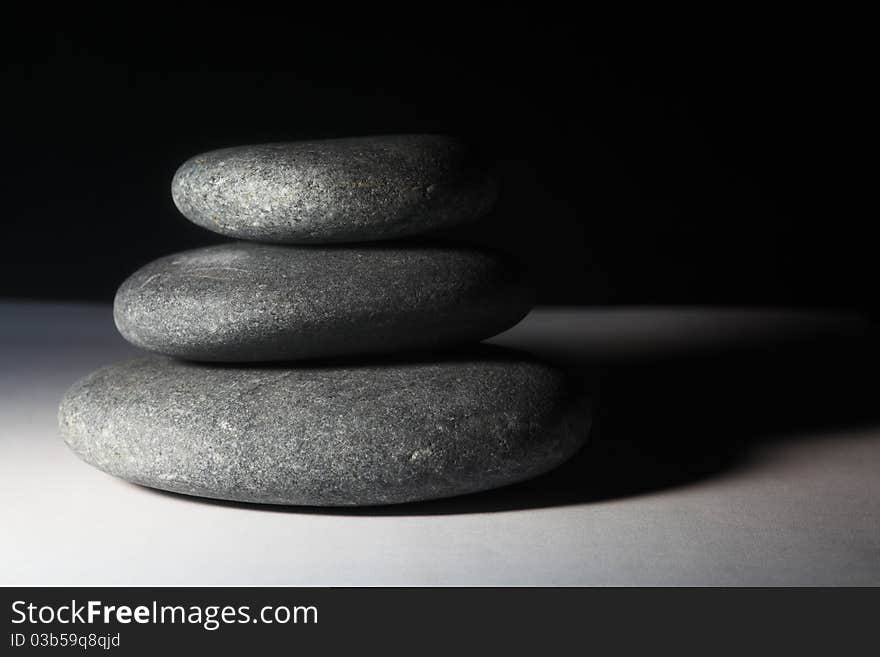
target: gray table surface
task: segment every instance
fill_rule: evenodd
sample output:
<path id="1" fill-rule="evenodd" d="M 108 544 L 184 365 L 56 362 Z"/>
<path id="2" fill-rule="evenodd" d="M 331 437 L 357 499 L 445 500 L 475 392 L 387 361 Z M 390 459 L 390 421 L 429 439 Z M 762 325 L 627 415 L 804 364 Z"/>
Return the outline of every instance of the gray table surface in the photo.
<path id="1" fill-rule="evenodd" d="M 56 425 L 57 404 L 67 385 L 101 365 L 139 354 L 115 333 L 110 308 L 98 305 L 2 302 L 0 312 L 0 585 L 880 585 L 880 418 L 870 390 L 874 360 L 860 355 L 865 323 L 856 316 L 799 311 L 651 308 L 539 309 L 494 342 L 539 352 L 599 381 L 601 394 L 594 440 L 570 464 L 537 480 L 494 492 L 436 502 L 381 509 L 328 511 L 228 504 L 157 492 L 114 479 L 79 461 L 62 443 Z"/>

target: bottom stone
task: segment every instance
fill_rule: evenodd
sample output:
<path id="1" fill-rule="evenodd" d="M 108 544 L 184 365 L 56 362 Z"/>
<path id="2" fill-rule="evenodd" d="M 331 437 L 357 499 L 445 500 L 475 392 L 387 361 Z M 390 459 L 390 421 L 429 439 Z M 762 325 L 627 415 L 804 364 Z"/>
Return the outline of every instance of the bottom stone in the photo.
<path id="1" fill-rule="evenodd" d="M 438 363 L 394 360 L 254 367 L 220 366 L 149 357 L 108 366 L 81 380 L 68 391 L 60 407 L 60 427 L 68 445 L 85 461 L 106 472 L 138 484 L 191 495 L 246 502 L 318 506 L 379 505 L 447 497 L 499 487 L 542 474 L 568 459 L 586 440 L 590 422 L 590 402 L 557 370 L 507 350 L 489 348 L 472 353 L 443 356 Z"/>

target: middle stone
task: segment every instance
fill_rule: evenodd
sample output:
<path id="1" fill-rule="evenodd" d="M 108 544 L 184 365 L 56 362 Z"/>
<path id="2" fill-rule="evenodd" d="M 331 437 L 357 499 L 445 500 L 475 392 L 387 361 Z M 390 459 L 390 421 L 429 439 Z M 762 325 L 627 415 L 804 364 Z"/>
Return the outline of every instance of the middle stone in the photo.
<path id="1" fill-rule="evenodd" d="M 428 245 L 302 247 L 265 245 L 240 242 L 182 252 L 156 260 L 131 275 L 118 290 L 114 306 L 115 323 L 124 337 L 135 345 L 161 353 L 195 360 L 231 362 L 289 360 L 436 348 L 490 337 L 517 323 L 533 305 L 533 289 L 520 266 L 497 253 L 475 248 Z"/>

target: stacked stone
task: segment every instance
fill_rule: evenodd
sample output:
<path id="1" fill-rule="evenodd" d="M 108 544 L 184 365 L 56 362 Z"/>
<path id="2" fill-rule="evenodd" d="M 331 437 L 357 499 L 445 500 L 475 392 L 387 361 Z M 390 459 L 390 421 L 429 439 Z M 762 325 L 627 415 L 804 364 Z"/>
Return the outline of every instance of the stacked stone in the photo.
<path id="1" fill-rule="evenodd" d="M 173 201 L 188 219 L 214 232 L 244 240 L 175 254 L 152 262 L 129 277 L 118 290 L 114 311 L 117 327 L 129 342 L 159 354 L 103 368 L 73 386 L 62 401 L 59 420 L 66 442 L 85 462 L 135 483 L 176 492 L 237 501 L 305 505 L 375 505 L 437 498 L 484 490 L 533 477 L 561 464 L 581 446 L 589 430 L 589 403 L 560 371 L 519 353 L 475 344 L 517 323 L 532 307 L 532 289 L 522 267 L 493 251 L 439 242 L 399 240 L 479 218 L 492 206 L 496 183 L 482 160 L 456 139 L 423 134 L 251 146 L 220 150 L 194 157 L 179 167 L 172 184 Z"/>

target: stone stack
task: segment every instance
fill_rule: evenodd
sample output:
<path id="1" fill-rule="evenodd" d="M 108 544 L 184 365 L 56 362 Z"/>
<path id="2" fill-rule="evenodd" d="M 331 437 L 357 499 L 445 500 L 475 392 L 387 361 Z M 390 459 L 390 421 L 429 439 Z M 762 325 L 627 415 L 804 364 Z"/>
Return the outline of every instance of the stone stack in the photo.
<path id="1" fill-rule="evenodd" d="M 60 423 L 66 442 L 81 458 L 100 469 L 138 484 L 182 493 L 236 501 L 305 505 L 376 505 L 437 498 L 485 490 L 533 477 L 561 464 L 583 444 L 589 428 L 589 403 L 560 371 L 516 352 L 475 344 L 517 323 L 532 307 L 532 289 L 521 266 L 492 251 L 439 242 L 400 240 L 479 218 L 493 205 L 496 186 L 490 170 L 459 140 L 424 134 L 249 146 L 215 151 L 192 158 L 179 168 L 172 183 L 173 200 L 186 218 L 214 232 L 244 240 L 163 257 L 138 270 L 118 288 L 114 310 L 117 328 L 131 343 L 159 354 L 103 368 L 71 387 L 61 404 Z"/>

